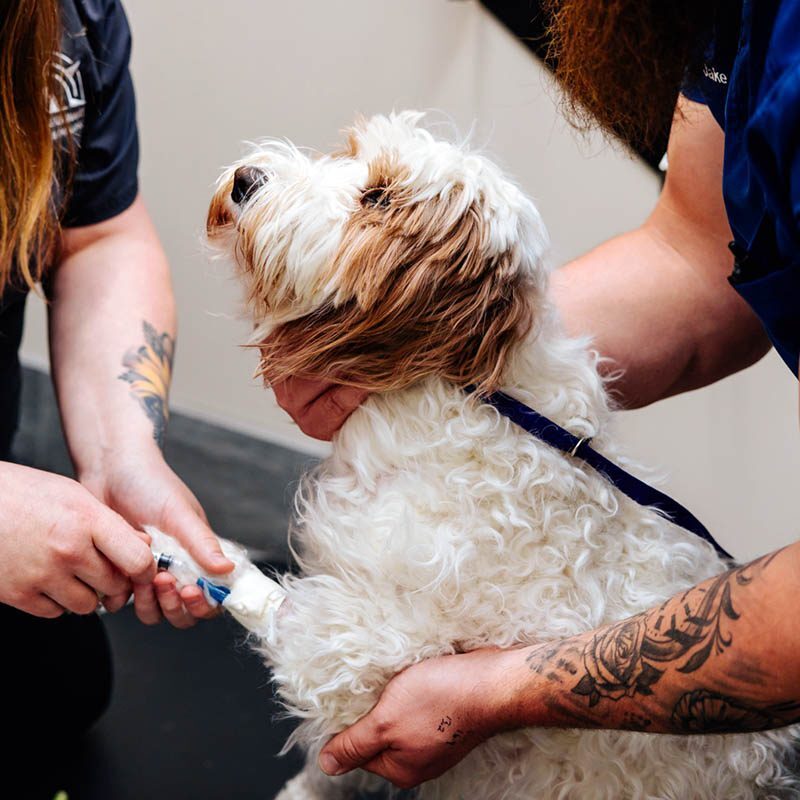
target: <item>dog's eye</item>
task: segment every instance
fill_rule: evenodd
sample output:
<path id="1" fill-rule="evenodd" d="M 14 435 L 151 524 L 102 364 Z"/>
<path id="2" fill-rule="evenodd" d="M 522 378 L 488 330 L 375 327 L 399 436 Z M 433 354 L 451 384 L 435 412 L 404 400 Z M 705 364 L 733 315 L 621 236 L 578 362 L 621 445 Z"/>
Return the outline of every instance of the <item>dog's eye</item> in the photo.
<path id="1" fill-rule="evenodd" d="M 374 187 L 364 191 L 361 197 L 361 205 L 364 207 L 372 207 L 387 208 L 390 204 L 390 197 L 385 187 Z"/>

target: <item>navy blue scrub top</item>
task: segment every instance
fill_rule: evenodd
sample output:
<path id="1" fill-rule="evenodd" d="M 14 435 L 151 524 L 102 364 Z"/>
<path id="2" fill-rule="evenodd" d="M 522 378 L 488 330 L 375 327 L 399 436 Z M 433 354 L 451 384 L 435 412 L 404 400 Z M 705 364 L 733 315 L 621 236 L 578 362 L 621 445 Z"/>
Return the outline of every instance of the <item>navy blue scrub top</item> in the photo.
<path id="1" fill-rule="evenodd" d="M 713 40 L 706 51 L 701 77 L 683 87 L 683 93 L 692 100 L 706 104 L 725 133 L 723 180 L 723 196 L 734 239 L 732 246 L 737 261 L 730 282 L 760 318 L 775 348 L 796 376 L 800 359 L 800 0 L 743 0 L 731 3 L 726 16 L 718 22 Z"/>
<path id="2" fill-rule="evenodd" d="M 51 100 L 51 127 L 54 141 L 64 141 L 64 123 L 68 124 L 77 148 L 77 162 L 74 167 L 70 194 L 62 216 L 62 224 L 67 227 L 95 224 L 116 216 L 131 205 L 138 193 L 138 140 L 133 86 L 129 72 L 131 38 L 127 20 L 119 0 L 61 0 L 63 36 L 55 67 L 61 94 Z M 11 440 L 16 429 L 20 391 L 20 368 L 17 354 L 21 338 L 27 289 L 18 280 L 0 296 L 0 459 L 8 458 Z"/>

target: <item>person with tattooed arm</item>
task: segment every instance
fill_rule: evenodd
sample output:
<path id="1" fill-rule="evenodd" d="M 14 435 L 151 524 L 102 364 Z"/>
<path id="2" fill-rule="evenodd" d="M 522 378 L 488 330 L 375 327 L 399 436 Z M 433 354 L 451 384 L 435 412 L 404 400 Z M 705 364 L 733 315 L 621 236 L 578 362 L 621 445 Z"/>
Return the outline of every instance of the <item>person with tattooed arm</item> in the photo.
<path id="1" fill-rule="evenodd" d="M 751 0 L 660 3 L 653 0 L 547 0 L 558 72 L 573 119 L 646 144 L 672 120 L 665 187 L 654 210 L 642 227 L 611 240 L 553 274 L 553 292 L 566 328 L 575 335 L 592 335 L 596 348 L 624 373 L 614 384 L 615 395 L 628 407 L 638 407 L 712 382 L 755 363 L 772 345 L 797 377 L 800 349 L 800 2 Z M 795 617 L 800 581 L 800 542 L 711 579 L 637 616 L 561 641 L 531 643 L 509 651 L 488 649 L 423 661 L 394 677 L 371 712 L 327 743 L 320 755 L 319 766 L 331 775 L 362 767 L 406 788 L 438 776 L 492 734 L 522 726 L 621 729 L 680 734 L 766 730 L 800 721 L 800 635 Z M 297 376 L 275 387 L 278 400 L 307 434 L 328 439 L 365 397 L 360 390 Z"/>
<path id="2" fill-rule="evenodd" d="M 7 688 L 3 720 L 17 742 L 41 745 L 50 731 L 62 742 L 87 728 L 109 702 L 111 662 L 103 628 L 94 612 L 101 603 L 111 613 L 123 607 L 133 593 L 137 616 L 148 625 L 165 618 L 181 629 L 212 612 L 197 586 L 178 593 L 169 575 L 157 575 L 142 524 L 153 524 L 179 538 L 208 573 L 225 573 L 234 567 L 224 556 L 196 498 L 165 462 L 162 451 L 175 337 L 175 310 L 167 262 L 137 188 L 138 145 L 133 90 L 128 69 L 131 35 L 119 0 L 41 0 L 35 3 L 5 3 L 0 9 L 0 430 L 0 562 L 6 567 L 0 586 L 0 624 L 9 653 L 0 660 L 0 682 Z M 48 299 L 52 373 L 76 481 L 13 463 L 11 447 L 20 399 L 19 347 L 26 295 L 40 280 Z"/>

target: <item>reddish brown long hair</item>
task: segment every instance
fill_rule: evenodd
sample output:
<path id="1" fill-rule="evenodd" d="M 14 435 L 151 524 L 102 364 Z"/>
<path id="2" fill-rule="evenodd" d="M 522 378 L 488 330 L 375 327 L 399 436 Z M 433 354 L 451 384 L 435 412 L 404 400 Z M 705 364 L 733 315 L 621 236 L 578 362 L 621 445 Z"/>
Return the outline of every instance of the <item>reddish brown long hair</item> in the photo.
<path id="1" fill-rule="evenodd" d="M 581 130 L 597 125 L 635 145 L 649 147 L 669 127 L 681 85 L 686 75 L 698 73 L 704 45 L 710 37 L 720 0 L 542 0 L 549 19 L 550 57 L 555 65 L 556 75 L 566 91 L 566 107 L 570 120 Z"/>
<path id="2" fill-rule="evenodd" d="M 56 153 L 51 135 L 49 107 L 50 97 L 58 96 L 52 60 L 59 46 L 61 26 L 58 0 L 5 0 L 0 6 L 0 293 L 9 282 L 16 263 L 16 274 L 27 286 L 33 286 L 52 256 L 58 230 L 58 219 L 53 190 L 56 170 Z"/>

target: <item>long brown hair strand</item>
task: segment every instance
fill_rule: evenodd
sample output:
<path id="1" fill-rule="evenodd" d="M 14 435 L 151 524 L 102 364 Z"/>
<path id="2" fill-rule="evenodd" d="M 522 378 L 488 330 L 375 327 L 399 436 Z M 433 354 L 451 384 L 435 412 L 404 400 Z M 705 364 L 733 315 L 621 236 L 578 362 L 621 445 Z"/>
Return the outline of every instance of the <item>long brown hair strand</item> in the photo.
<path id="1" fill-rule="evenodd" d="M 58 0 L 4 0 L 0 5 L 0 293 L 17 276 L 28 286 L 33 287 L 53 254 L 58 228 L 58 216 L 54 192 L 57 155 L 50 129 L 50 101 L 58 95 L 53 61 L 59 46 L 61 26 Z"/>

